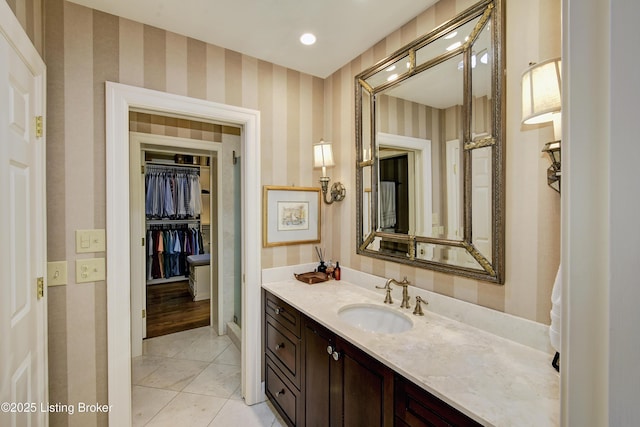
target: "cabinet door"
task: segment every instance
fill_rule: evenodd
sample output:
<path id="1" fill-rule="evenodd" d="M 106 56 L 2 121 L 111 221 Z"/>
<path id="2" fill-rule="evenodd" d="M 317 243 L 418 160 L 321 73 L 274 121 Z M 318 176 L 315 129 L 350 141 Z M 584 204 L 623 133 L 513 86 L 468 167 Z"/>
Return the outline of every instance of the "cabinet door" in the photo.
<path id="1" fill-rule="evenodd" d="M 396 376 L 395 383 L 395 414 L 397 426 L 416 427 L 476 427 L 481 425 L 478 423 L 439 399 L 400 376 Z"/>
<path id="2" fill-rule="evenodd" d="M 328 347 L 333 348 L 333 334 L 313 321 L 306 319 L 304 338 L 305 352 L 304 369 L 305 375 L 306 427 L 327 427 L 331 425 L 329 417 L 330 410 L 331 370 L 331 356 L 328 351 Z"/>
<path id="3" fill-rule="evenodd" d="M 354 427 L 393 426 L 393 371 L 355 347 L 338 337 L 335 342 L 339 353 L 338 362 L 331 367 L 336 367 L 338 375 L 332 375 L 334 390 L 341 390 L 340 396 L 332 395 L 341 399 L 340 401 L 332 400 L 332 419 L 337 422 L 331 425 Z M 336 412 L 341 413 L 341 419 L 337 420 L 333 417 Z"/>

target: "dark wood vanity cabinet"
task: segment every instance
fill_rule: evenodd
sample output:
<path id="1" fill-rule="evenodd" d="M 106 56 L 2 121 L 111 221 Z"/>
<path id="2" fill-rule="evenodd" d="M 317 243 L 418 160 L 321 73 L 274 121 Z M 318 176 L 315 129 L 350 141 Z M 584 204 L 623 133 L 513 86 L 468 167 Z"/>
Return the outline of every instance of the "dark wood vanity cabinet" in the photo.
<path id="1" fill-rule="evenodd" d="M 393 426 L 393 371 L 314 321 L 304 318 L 305 374 L 306 422 L 307 427 L 320 427 L 331 426 L 358 427 Z"/>
<path id="2" fill-rule="evenodd" d="M 401 427 L 443 427 L 447 426 L 454 427 L 464 427 L 481 426 L 481 425 L 441 400 L 415 385 L 411 382 L 400 376 L 396 375 L 395 379 L 394 400 L 395 425 Z"/>
<path id="3" fill-rule="evenodd" d="M 265 325 L 264 329 L 266 393 L 289 426 L 322 427 L 459 426 L 479 426 L 474 421 L 394 372 L 386 366 L 268 292 L 265 292 Z"/>
<path id="4" fill-rule="evenodd" d="M 302 318 L 300 312 L 270 293 L 265 292 L 265 311 L 264 334 L 265 356 L 265 383 L 266 393 L 275 406 L 289 425 L 304 426 L 304 419 L 305 401 L 302 387 L 304 379 L 302 359 L 304 350 L 302 343 Z"/>

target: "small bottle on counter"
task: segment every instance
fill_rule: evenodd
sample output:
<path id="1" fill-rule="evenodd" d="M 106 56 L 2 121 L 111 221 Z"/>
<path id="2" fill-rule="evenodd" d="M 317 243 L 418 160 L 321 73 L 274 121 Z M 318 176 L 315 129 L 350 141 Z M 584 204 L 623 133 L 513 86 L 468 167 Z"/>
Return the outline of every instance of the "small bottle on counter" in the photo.
<path id="1" fill-rule="evenodd" d="M 333 265 L 332 260 L 330 260 L 328 264 L 326 269 L 326 273 L 328 277 L 328 279 L 333 279 L 334 266 Z"/>
<path id="2" fill-rule="evenodd" d="M 327 268 L 324 262 L 325 261 L 320 261 L 320 263 L 318 267 L 317 266 L 317 271 L 322 273 L 326 273 L 326 270 Z"/>
<path id="3" fill-rule="evenodd" d="M 339 281 L 341 277 L 341 270 L 339 264 L 339 262 L 336 262 L 336 265 L 334 269 L 333 274 L 335 280 Z"/>

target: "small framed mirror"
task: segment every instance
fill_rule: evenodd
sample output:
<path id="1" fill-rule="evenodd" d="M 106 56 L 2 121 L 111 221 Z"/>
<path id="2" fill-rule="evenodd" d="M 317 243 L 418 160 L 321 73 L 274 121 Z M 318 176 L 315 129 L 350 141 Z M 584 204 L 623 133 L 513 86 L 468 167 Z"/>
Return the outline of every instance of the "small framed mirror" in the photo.
<path id="1" fill-rule="evenodd" d="M 504 276 L 504 174 L 503 123 L 504 88 L 503 17 L 501 0 L 483 0 L 356 76 L 357 226 L 357 250 L 359 254 L 501 284 Z"/>

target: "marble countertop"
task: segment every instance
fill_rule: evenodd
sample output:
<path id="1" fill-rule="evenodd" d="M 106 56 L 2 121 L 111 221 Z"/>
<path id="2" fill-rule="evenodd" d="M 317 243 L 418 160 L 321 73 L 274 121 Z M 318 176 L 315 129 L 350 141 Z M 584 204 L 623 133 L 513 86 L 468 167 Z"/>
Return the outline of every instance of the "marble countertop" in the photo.
<path id="1" fill-rule="evenodd" d="M 367 353 L 455 408 L 486 426 L 558 426 L 560 417 L 559 388 L 559 374 L 551 367 L 549 354 L 498 336 L 458 321 L 430 312 L 428 306 L 423 306 L 425 316 L 414 316 L 411 309 L 400 309 L 400 289 L 394 289 L 394 305 L 383 304 L 384 292 L 370 290 L 343 280 L 308 285 L 292 279 L 262 284 L 263 288 L 287 302 L 311 318 L 330 329 Z M 341 320 L 338 315 L 339 308 L 354 303 L 363 303 L 389 307 L 407 314 L 413 321 L 413 329 L 397 334 L 385 334 L 366 332 Z"/>

